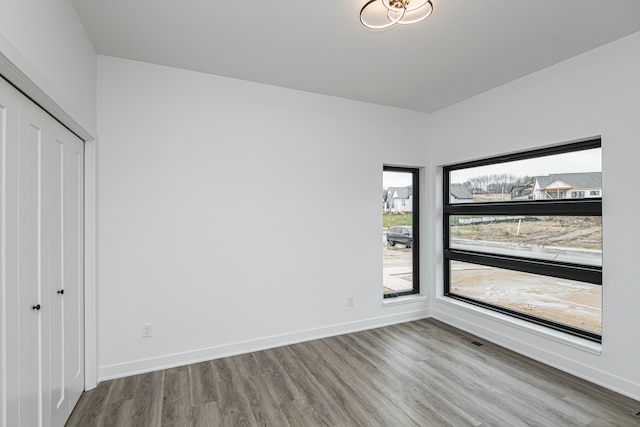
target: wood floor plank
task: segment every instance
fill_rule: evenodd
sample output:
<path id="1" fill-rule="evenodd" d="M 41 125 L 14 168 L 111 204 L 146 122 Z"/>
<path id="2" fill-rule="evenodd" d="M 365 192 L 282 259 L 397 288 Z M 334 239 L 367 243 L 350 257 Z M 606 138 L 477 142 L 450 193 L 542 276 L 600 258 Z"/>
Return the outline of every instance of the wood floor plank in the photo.
<path id="1" fill-rule="evenodd" d="M 191 395 L 190 393 L 191 404 L 194 406 L 205 404 L 211 402 L 220 401 L 217 377 L 216 379 L 213 367 L 210 361 L 209 361 L 188 365 L 189 372 L 189 376 Z"/>
<path id="2" fill-rule="evenodd" d="M 401 364 L 386 365 L 383 370 L 378 362 L 367 357 L 362 346 L 348 336 L 344 336 L 334 339 L 324 340 L 327 345 L 333 348 L 337 355 L 348 353 L 351 357 L 344 358 L 345 363 L 349 364 L 352 375 L 362 379 L 361 388 L 371 390 L 368 396 L 384 414 L 390 414 L 395 423 L 402 425 L 432 425 L 441 420 L 434 412 L 428 410 L 412 399 L 406 399 L 406 390 L 422 386 L 412 376 L 404 375 L 408 372 Z M 395 382 L 399 377 L 405 378 L 403 382 Z"/>
<path id="3" fill-rule="evenodd" d="M 447 425 L 451 422 L 455 425 L 478 425 L 479 421 L 475 415 L 478 411 L 468 410 L 472 408 L 455 403 L 456 394 L 446 395 L 450 390 L 446 388 L 447 382 L 439 382 L 423 374 L 419 363 L 429 363 L 429 360 L 416 363 L 409 357 L 402 355 L 392 358 L 376 356 L 376 352 L 370 352 L 371 356 L 377 365 L 381 366 L 382 370 L 400 378 L 406 386 L 402 394 L 406 401 L 411 401 L 416 407 L 418 412 L 424 416 L 430 416 L 430 421 L 425 425 Z M 374 334 L 358 334 L 354 339 L 361 339 L 380 351 L 381 354 L 387 354 L 393 347 L 376 339 Z M 465 396 L 463 388 L 460 396 Z M 421 343 L 426 347 L 430 343 Z M 461 398 L 462 402 L 467 399 Z"/>
<path id="4" fill-rule="evenodd" d="M 83 393 L 66 424 L 67 427 L 87 427 L 98 426 L 99 421 L 104 413 L 108 398 L 111 391 L 112 381 L 107 381 L 99 384 L 95 389 Z"/>
<path id="5" fill-rule="evenodd" d="M 120 379 L 113 380 L 108 398 L 106 402 L 108 404 L 116 404 L 128 400 L 133 399 L 134 385 L 136 378 L 132 376 L 133 377 L 118 378 Z"/>
<path id="6" fill-rule="evenodd" d="M 423 377 L 435 384 L 440 384 L 444 393 L 455 392 L 448 395 L 448 401 L 454 402 L 457 406 L 473 413 L 483 422 L 491 424 L 496 422 L 509 420 L 512 425 L 540 425 L 540 417 L 548 417 L 549 407 L 537 408 L 539 402 L 535 398 L 535 388 L 531 388 L 516 377 L 505 377 L 501 371 L 478 363 L 482 358 L 483 347 L 478 347 L 459 340 L 457 336 L 448 336 L 447 346 L 453 350 L 447 357 L 440 357 L 417 364 L 426 371 Z M 432 344 L 442 346 L 441 339 L 437 334 L 432 334 Z M 567 425 L 562 413 L 556 419 L 563 425 Z M 545 409 L 541 415 L 539 409 Z M 463 400 L 459 396 L 466 396 Z M 483 410 L 490 407 L 489 411 Z M 527 396 L 523 397 L 523 391 Z"/>
<path id="7" fill-rule="evenodd" d="M 464 425 L 476 425 L 479 423 L 465 412 L 454 406 L 448 401 L 442 399 L 440 393 L 433 389 L 429 381 L 424 381 L 420 378 L 418 366 L 409 358 L 397 355 L 393 358 L 384 356 L 385 352 L 382 344 L 363 340 L 363 334 L 356 335 L 348 335 L 337 338 L 353 343 L 352 348 L 359 349 L 382 376 L 380 388 L 391 397 L 398 408 L 413 414 L 414 418 L 422 425 L 445 425 L 449 422 L 454 422 L 464 420 Z M 361 340 L 365 345 L 357 345 Z"/>
<path id="8" fill-rule="evenodd" d="M 134 404 L 133 399 L 123 400 L 118 399 L 117 401 L 106 405 L 107 410 L 102 412 L 98 425 L 105 427 L 132 427 L 133 418 L 132 413 Z"/>
<path id="9" fill-rule="evenodd" d="M 182 366 L 183 367 L 172 368 L 165 371 L 164 380 L 164 390 L 162 402 L 162 417 L 161 426 L 171 426 L 175 427 L 192 425 L 192 407 L 190 401 L 190 388 L 188 367 Z"/>
<path id="10" fill-rule="evenodd" d="M 357 390 L 366 390 L 367 392 L 364 398 L 376 407 L 376 411 L 380 419 L 396 424 L 408 426 L 413 425 L 422 425 L 424 421 L 418 414 L 410 411 L 404 401 L 396 398 L 397 395 L 375 368 L 367 360 L 354 357 L 357 353 L 350 353 L 353 357 L 344 357 L 351 349 L 342 345 L 340 341 L 332 339 L 325 339 L 320 341 L 327 349 L 323 353 L 333 352 L 334 357 L 341 360 L 341 375 Z"/>
<path id="11" fill-rule="evenodd" d="M 273 349 L 275 355 L 289 379 L 299 391 L 300 398 L 292 402 L 283 403 L 280 407 L 292 426 L 301 425 L 298 418 L 301 414 L 306 416 L 310 425 L 321 426 L 326 425 L 331 426 L 346 425 L 348 418 L 341 407 L 330 396 L 323 384 L 316 379 L 292 350 L 290 346 Z"/>
<path id="12" fill-rule="evenodd" d="M 192 415 L 191 417 L 194 427 L 217 427 L 223 424 L 224 417 L 218 401 L 214 401 L 202 404 L 196 404 L 192 409 Z"/>
<path id="13" fill-rule="evenodd" d="M 249 426 L 299 427 L 404 426 L 509 426 L 548 426 L 577 427 L 640 426 L 640 402 L 621 395 L 515 353 L 432 319 L 417 321 L 307 342 L 103 382 L 94 390 L 83 393 L 66 426 L 70 427 Z"/>
<path id="14" fill-rule="evenodd" d="M 237 356 L 214 361 L 212 365 L 218 374 L 220 391 L 221 393 L 220 408 L 223 414 L 223 425 L 236 426 L 253 426 L 258 425 L 250 405 L 249 399 L 245 392 L 238 366 L 240 358 Z"/>
<path id="15" fill-rule="evenodd" d="M 272 403 L 276 405 L 295 400 L 300 397 L 300 393 L 296 386 L 292 383 L 284 369 L 275 356 L 275 353 L 271 350 L 266 350 L 258 353 L 253 353 L 253 359 L 256 363 L 257 368 L 248 378 L 260 379 L 259 383 L 264 394 L 269 396 Z"/>
<path id="16" fill-rule="evenodd" d="M 381 425 L 376 418 L 375 407 L 369 402 L 364 401 L 362 395 L 358 395 L 353 388 L 340 377 L 340 375 L 331 367 L 339 361 L 335 360 L 327 360 L 317 350 L 315 342 L 308 342 L 291 346 L 293 351 L 302 360 L 304 360 L 305 366 L 318 382 L 322 384 L 332 400 L 342 408 L 349 421 L 357 425 L 370 426 Z"/>
<path id="17" fill-rule="evenodd" d="M 325 413 L 316 411 L 306 399 L 302 398 L 301 399 L 280 405 L 280 408 L 287 421 L 289 426 L 295 427 L 300 426 L 332 426 L 347 425 L 346 421 L 338 422 L 334 422 L 328 421 L 326 417 L 322 418 Z"/>
<path id="18" fill-rule="evenodd" d="M 132 424 L 134 427 L 157 426 L 161 425 L 162 415 L 162 408 L 164 389 L 164 383 L 165 371 L 158 371 L 134 376 L 137 380 L 135 384 L 134 399 L 134 405 L 132 416 Z"/>

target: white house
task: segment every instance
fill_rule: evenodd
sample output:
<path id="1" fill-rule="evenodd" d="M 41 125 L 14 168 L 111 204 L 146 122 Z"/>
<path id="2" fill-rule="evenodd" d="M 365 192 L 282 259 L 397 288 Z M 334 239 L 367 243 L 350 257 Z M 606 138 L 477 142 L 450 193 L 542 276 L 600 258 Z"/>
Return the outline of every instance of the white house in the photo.
<path id="1" fill-rule="evenodd" d="M 536 16 L 518 2 L 434 2 L 433 24 L 374 32 L 357 28 L 360 5 L 353 2 L 290 2 L 285 13 L 269 2 L 147 2 L 80 0 L 3 0 L 0 10 L 0 74 L 84 140 L 84 305 L 83 328 L 84 388 L 93 389 L 98 381 L 429 316 L 640 401 L 640 341 L 638 337 L 640 289 L 635 274 L 639 229 L 628 225 L 640 202 L 628 192 L 636 177 L 637 158 L 631 154 L 640 131 L 640 2 L 615 1 L 605 7 L 594 1 L 536 2 Z M 602 139 L 602 174 L 608 192 L 603 201 L 603 344 L 586 341 L 443 297 L 442 166 L 597 137 Z M 382 300 L 381 286 L 379 185 L 385 164 L 420 168 L 421 210 L 420 294 L 396 305 Z M 11 388 L 5 377 L 15 367 L 5 364 L 15 299 L 4 276 L 0 284 L 0 426 L 6 425 Z M 539 195 L 584 190 L 561 178 L 539 186 Z M 295 209 L 284 215 L 274 202 L 274 189 L 287 187 L 284 197 L 295 199 Z M 215 32 L 218 37 L 188 39 L 180 24 Z M 197 4 L 206 9 L 188 20 L 173 19 Z M 336 235 L 350 236 L 349 250 L 336 250 Z M 1 98 L 0 121 L 15 114 Z M 195 64 L 188 70 L 180 61 L 192 53 Z M 414 65 L 421 60 L 433 65 L 431 74 Z M 3 270 L 15 254 L 1 252 Z M 498 42 L 485 43 L 480 33 L 498 36 Z M 451 62 L 437 60 L 424 51 L 439 52 Z M 439 11 L 460 14 L 437 22 Z M 327 199 L 340 206 L 339 215 L 327 208 Z M 2 192 L 2 225 L 9 224 Z M 172 59 L 161 56 L 174 46 L 178 47 Z M 356 295 L 357 305 L 347 306 L 347 295 Z M 447 38 L 429 35 L 436 30 L 449 32 Z M 114 40 L 113 49 L 102 46 L 105 39 Z M 208 66 L 220 67 L 215 75 L 206 71 Z M 2 169 L 15 160 L 1 158 Z M 38 316 L 30 302 L 25 310 Z"/>
<path id="2" fill-rule="evenodd" d="M 405 187 L 389 187 L 386 194 L 387 200 L 386 198 L 385 210 L 393 213 L 406 212 L 413 212 L 413 186 L 407 186 Z"/>
<path id="3" fill-rule="evenodd" d="M 541 200 L 548 199 L 592 198 L 597 198 L 602 197 L 603 193 L 602 188 L 602 172 L 590 172 L 588 173 L 573 173 L 553 174 L 542 176 L 537 176 L 528 184 L 521 186 L 516 186 L 511 189 L 511 196 L 512 200 L 527 199 Z"/>
<path id="4" fill-rule="evenodd" d="M 556 199 L 579 198 L 587 198 L 602 197 L 602 175 L 599 171 L 589 173 L 576 173 L 554 174 L 536 177 L 533 190 L 534 199 Z"/>

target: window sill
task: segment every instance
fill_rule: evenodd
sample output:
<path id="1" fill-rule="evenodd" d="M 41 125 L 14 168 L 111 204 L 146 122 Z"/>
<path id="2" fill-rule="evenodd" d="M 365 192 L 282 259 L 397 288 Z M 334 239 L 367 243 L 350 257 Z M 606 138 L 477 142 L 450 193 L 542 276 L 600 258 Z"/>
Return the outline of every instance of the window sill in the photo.
<path id="1" fill-rule="evenodd" d="M 446 304 L 472 313 L 497 322 L 528 332 L 589 353 L 600 356 L 602 352 L 602 345 L 598 343 L 593 342 L 542 326 L 496 312 L 480 307 L 450 298 L 442 296 L 437 298 L 438 301 Z"/>
<path id="2" fill-rule="evenodd" d="M 428 296 L 424 295 L 417 294 L 413 295 L 409 295 L 390 298 L 385 298 L 382 303 L 383 307 L 420 302 L 424 302 L 428 300 Z"/>

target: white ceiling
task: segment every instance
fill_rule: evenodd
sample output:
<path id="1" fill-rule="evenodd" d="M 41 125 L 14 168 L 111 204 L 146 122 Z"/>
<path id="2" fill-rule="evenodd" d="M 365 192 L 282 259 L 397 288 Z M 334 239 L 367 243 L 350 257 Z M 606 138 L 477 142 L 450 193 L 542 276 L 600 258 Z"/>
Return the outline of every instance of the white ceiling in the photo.
<path id="1" fill-rule="evenodd" d="M 376 31 L 366 29 L 359 23 L 359 12 L 365 0 L 72 0 L 99 54 L 114 56 L 357 100 L 427 112 L 435 111 L 624 36 L 640 30 L 640 0 L 433 0 L 434 12 L 425 22 Z"/>

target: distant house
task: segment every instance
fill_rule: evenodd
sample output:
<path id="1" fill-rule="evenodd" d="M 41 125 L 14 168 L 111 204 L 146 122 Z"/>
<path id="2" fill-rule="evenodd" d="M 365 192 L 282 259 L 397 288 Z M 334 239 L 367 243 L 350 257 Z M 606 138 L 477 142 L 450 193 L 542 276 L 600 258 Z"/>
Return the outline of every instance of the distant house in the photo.
<path id="1" fill-rule="evenodd" d="M 530 182 L 524 185 L 511 187 L 510 194 L 512 200 L 530 200 L 586 198 L 602 197 L 602 176 L 601 172 L 588 172 L 586 173 L 575 173 L 553 174 L 542 176 L 537 176 Z"/>
<path id="2" fill-rule="evenodd" d="M 388 211 L 393 213 L 404 212 L 412 212 L 413 200 L 413 186 L 409 186 L 405 187 L 389 187 L 386 192 L 386 199 L 383 193 L 383 207 L 384 211 Z"/>
<path id="3" fill-rule="evenodd" d="M 534 180 L 527 183 L 523 185 L 519 185 L 511 187 L 510 192 L 510 198 L 513 200 L 528 200 L 533 199 L 533 190 L 535 182 L 535 178 Z"/>
<path id="4" fill-rule="evenodd" d="M 450 203 L 456 203 L 473 202 L 473 195 L 471 191 L 467 187 L 462 184 L 450 184 Z"/>

